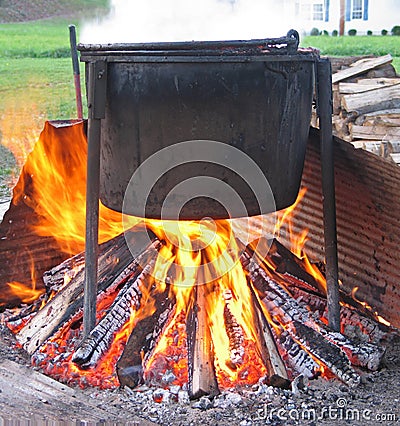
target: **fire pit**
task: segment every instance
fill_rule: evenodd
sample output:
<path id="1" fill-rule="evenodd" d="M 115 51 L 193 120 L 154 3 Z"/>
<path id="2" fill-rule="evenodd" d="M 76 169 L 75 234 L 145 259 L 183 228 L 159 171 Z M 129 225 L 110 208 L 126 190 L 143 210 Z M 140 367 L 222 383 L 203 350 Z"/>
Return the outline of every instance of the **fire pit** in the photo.
<path id="1" fill-rule="evenodd" d="M 56 295 L 18 334 L 18 339 L 32 356 L 33 362 L 56 376 L 62 368 L 69 378 L 116 382 L 132 387 L 159 379 L 187 387 L 192 398 L 207 394 L 214 395 L 221 389 L 255 383 L 259 380 L 285 387 L 299 372 L 309 377 L 333 374 L 349 385 L 356 385 L 361 379 L 352 365 L 376 369 L 384 352 L 372 342 L 381 335 L 377 316 L 362 305 L 341 295 L 348 305 L 344 323 L 338 323 L 339 293 L 337 282 L 334 207 L 331 153 L 328 149 L 332 142 L 329 111 L 330 73 L 329 62 L 320 60 L 315 50 L 297 51 L 298 34 L 292 31 L 285 38 L 239 42 L 194 43 L 187 54 L 188 44 L 123 45 L 81 47 L 88 69 L 89 104 L 86 255 L 74 257 L 45 275 L 46 286 Z M 322 147 L 327 250 L 327 283 L 319 270 L 318 279 L 311 275 L 307 264 L 280 245 L 278 241 L 261 238 L 257 243 L 248 245 L 235 236 L 228 218 L 240 216 L 238 210 L 221 209 L 201 193 L 176 217 L 167 208 L 166 219 L 199 219 L 207 215 L 216 221 L 158 221 L 153 219 L 165 218 L 158 204 L 168 197 L 172 187 L 206 172 L 232 186 L 244 197 L 245 216 L 270 212 L 294 201 L 303 165 L 315 79 L 317 83 Z M 130 215 L 142 211 L 135 205 L 124 206 L 132 174 L 161 150 L 172 147 L 190 137 L 196 137 L 196 147 L 209 147 L 210 137 L 222 139 L 213 143 L 253 159 L 277 201 L 274 207 L 262 208 L 246 193 L 247 187 L 236 177 L 205 165 L 207 157 L 192 157 L 193 167 L 175 171 L 156 183 L 143 212 L 146 238 L 151 230 L 151 244 L 132 255 L 128 248 L 141 247 L 138 227 L 97 246 L 99 186 L 102 200 L 110 207 Z M 359 345 L 336 331 L 358 323 L 369 342 Z M 179 112 L 176 120 L 169 120 L 159 103 Z M 114 159 L 127 165 L 119 174 Z M 269 255 L 261 247 L 274 247 Z M 366 318 L 361 320 L 357 309 L 361 309 Z M 293 99 L 305 110 L 299 112 Z M 158 118 L 155 125 L 146 116 Z M 144 83 L 139 89 L 135 77 Z M 280 181 L 279 168 L 286 178 Z M 284 181 L 292 172 L 290 183 Z M 158 100 L 158 92 L 166 96 Z M 248 97 L 255 100 L 255 109 Z M 222 107 L 229 100 L 229 109 Z"/>

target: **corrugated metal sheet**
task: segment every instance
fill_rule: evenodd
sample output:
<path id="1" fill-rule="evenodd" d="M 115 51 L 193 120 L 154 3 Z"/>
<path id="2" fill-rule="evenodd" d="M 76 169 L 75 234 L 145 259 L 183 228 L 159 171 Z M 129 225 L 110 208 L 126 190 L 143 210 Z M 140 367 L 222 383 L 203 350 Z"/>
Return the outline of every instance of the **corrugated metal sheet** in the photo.
<path id="1" fill-rule="evenodd" d="M 380 314 L 394 325 L 400 328 L 400 167 L 367 151 L 354 149 L 350 144 L 335 138 L 335 166 L 339 269 L 339 275 L 345 289 L 349 291 L 355 287 L 359 287 L 356 296 L 374 307 Z M 308 145 L 303 175 L 302 184 L 308 188 L 294 218 L 294 229 L 309 228 L 309 240 L 306 244 L 306 250 L 312 257 L 321 260 L 324 256 L 323 223 L 318 130 L 312 129 Z"/>

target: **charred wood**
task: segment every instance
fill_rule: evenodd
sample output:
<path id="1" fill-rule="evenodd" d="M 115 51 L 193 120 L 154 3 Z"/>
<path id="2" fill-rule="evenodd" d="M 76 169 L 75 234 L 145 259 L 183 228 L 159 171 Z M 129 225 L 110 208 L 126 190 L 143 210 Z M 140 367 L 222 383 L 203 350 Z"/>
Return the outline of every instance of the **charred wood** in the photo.
<path id="1" fill-rule="evenodd" d="M 385 351 L 378 346 L 368 343 L 355 344 L 342 334 L 331 331 L 319 320 L 320 314 L 318 310 L 314 316 L 307 307 L 292 297 L 290 293 L 282 288 L 269 277 L 265 272 L 245 251 L 242 256 L 244 268 L 249 274 L 254 286 L 260 295 L 261 301 L 272 317 L 276 318 L 277 322 L 290 333 L 292 339 L 296 342 L 305 350 L 310 353 L 342 380 L 351 385 L 358 384 L 357 373 L 349 366 L 349 361 L 354 365 L 376 370 L 379 366 Z"/>
<path id="2" fill-rule="evenodd" d="M 155 308 L 154 313 L 143 318 L 140 318 L 136 324 L 125 346 L 123 353 L 117 363 L 116 369 L 119 381 L 121 386 L 126 386 L 133 388 L 144 382 L 143 376 L 144 372 L 143 366 L 150 355 L 154 350 L 158 341 L 174 314 L 175 299 L 172 295 L 168 296 L 169 290 L 169 285 L 163 293 L 157 292 L 153 297 Z"/>
<path id="3" fill-rule="evenodd" d="M 231 368 L 234 369 L 239 365 L 243 363 L 243 358 L 245 350 L 243 345 L 244 341 L 244 335 L 242 327 L 238 323 L 231 311 L 230 302 L 233 296 L 230 290 L 226 290 L 224 293 L 225 306 L 224 307 L 224 322 L 229 341 Z"/>
<path id="4" fill-rule="evenodd" d="M 281 333 L 279 335 L 275 335 L 275 340 L 279 346 L 282 357 L 290 370 L 291 370 L 293 376 L 301 374 L 310 379 L 315 378 L 319 373 L 320 367 L 314 359 L 296 342 L 293 339 L 288 332 L 282 329 Z"/>
<path id="5" fill-rule="evenodd" d="M 294 321 L 288 329 L 288 330 L 294 340 L 298 342 L 303 348 L 312 354 L 341 380 L 350 386 L 354 386 L 360 384 L 360 377 L 350 364 L 344 353 L 336 346 L 327 341 L 323 336 L 311 328 L 298 321 Z"/>
<path id="6" fill-rule="evenodd" d="M 346 335 L 350 338 L 355 337 L 362 341 L 367 341 L 377 343 L 387 335 L 390 331 L 388 327 L 367 316 L 361 311 L 358 308 L 342 303 L 341 308 L 341 327 Z M 313 294 L 293 286 L 289 290 L 299 303 L 303 303 L 307 305 L 312 312 L 318 312 L 321 319 L 325 322 L 327 319 L 327 307 L 326 298 L 320 297 L 319 295 Z M 349 329 L 349 333 L 345 332 Z"/>
<path id="7" fill-rule="evenodd" d="M 84 270 L 81 270 L 70 282 L 57 293 L 55 297 L 48 302 L 27 324 L 16 336 L 17 340 L 22 344 L 30 355 L 37 349 L 70 318 L 83 308 L 83 292 Z M 98 293 L 104 292 L 110 287 L 117 287 L 124 284 L 119 281 L 121 272 L 123 277 L 125 268 L 132 263 L 132 268 L 140 270 L 140 266 L 154 249 L 151 245 L 140 255 L 134 260 L 125 242 L 124 236 L 120 235 L 112 240 L 112 244 L 106 243 L 100 246 L 98 286 Z M 59 283 L 58 277 L 55 283 Z M 51 287 L 51 280 L 49 284 Z"/>
<path id="8" fill-rule="evenodd" d="M 131 267 L 127 268 L 129 277 L 124 286 L 120 291 L 107 313 L 100 321 L 80 345 L 75 352 L 72 358 L 73 362 L 83 368 L 88 368 L 96 364 L 103 353 L 107 351 L 113 340 L 115 333 L 120 330 L 129 319 L 133 311 L 137 311 L 141 304 L 142 290 L 149 286 L 150 277 L 156 260 L 152 259 L 144 268 L 138 276 L 136 273 L 136 265 L 131 265 Z"/>

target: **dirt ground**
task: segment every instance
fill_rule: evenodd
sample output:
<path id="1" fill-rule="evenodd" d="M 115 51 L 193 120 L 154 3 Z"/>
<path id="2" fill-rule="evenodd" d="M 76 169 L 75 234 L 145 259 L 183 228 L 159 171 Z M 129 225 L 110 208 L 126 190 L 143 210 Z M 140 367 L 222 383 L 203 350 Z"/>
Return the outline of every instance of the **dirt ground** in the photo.
<path id="1" fill-rule="evenodd" d="M 103 391 L 96 388 L 78 389 L 62 385 L 34 370 L 26 353 L 15 345 L 14 336 L 2 325 L 0 331 L 0 421 L 45 422 L 52 424 L 62 421 L 66 424 L 86 424 L 167 425 L 219 425 L 223 426 L 282 425 L 394 425 L 400 423 L 400 362 L 400 338 L 396 336 L 388 347 L 381 370 L 364 376 L 361 384 L 353 389 L 337 381 L 329 382 L 323 379 L 311 381 L 301 390 L 290 391 L 277 389 L 263 385 L 256 385 L 251 388 L 225 392 L 214 398 L 203 397 L 198 401 L 190 401 L 184 397 L 174 398 L 173 390 L 153 389 L 142 387 L 139 392 L 128 389 L 118 389 L 111 391 Z M 161 403 L 154 402 L 154 398 L 159 394 L 166 395 Z"/>

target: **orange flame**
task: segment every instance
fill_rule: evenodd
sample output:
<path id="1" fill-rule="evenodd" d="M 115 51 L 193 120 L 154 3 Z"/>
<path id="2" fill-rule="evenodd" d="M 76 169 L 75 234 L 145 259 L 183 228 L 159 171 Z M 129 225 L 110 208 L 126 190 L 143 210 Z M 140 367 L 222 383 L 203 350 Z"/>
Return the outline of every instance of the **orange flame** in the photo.
<path id="1" fill-rule="evenodd" d="M 172 287 L 176 300 L 176 313 L 172 325 L 191 305 L 191 300 L 194 286 L 206 286 L 207 297 L 205 309 L 207 313 L 208 325 L 210 329 L 215 358 L 217 378 L 221 382 L 233 386 L 240 383 L 242 377 L 246 377 L 247 384 L 254 383 L 265 374 L 265 369 L 257 352 L 257 338 L 254 322 L 254 315 L 251 309 L 251 296 L 246 277 L 239 260 L 239 251 L 229 221 L 174 222 L 147 220 L 147 224 L 160 239 L 167 242 L 160 253 L 155 269 L 156 279 L 160 282 L 168 282 L 170 278 L 173 283 Z M 224 308 L 225 304 L 223 295 L 226 290 L 230 291 L 233 295 L 230 307 L 234 316 L 243 329 L 247 341 L 246 352 L 253 363 L 245 362 L 243 368 L 232 369 L 230 361 L 229 340 L 225 327 L 220 325 L 224 323 Z M 163 334 L 149 363 L 147 369 L 151 368 L 160 353 L 164 353 L 173 345 L 168 331 Z M 250 367 L 254 367 L 251 374 L 249 374 Z M 186 340 L 184 334 L 180 339 Z"/>
<path id="2" fill-rule="evenodd" d="M 32 256 L 30 256 L 31 263 L 30 268 L 30 275 L 31 283 L 29 284 L 17 282 L 15 281 L 7 283 L 11 294 L 16 296 L 20 299 L 22 303 L 31 303 L 38 299 L 45 291 L 44 288 L 37 288 L 37 279 L 35 267 L 34 262 Z"/>
<path id="3" fill-rule="evenodd" d="M 302 187 L 294 204 L 283 211 L 277 213 L 277 220 L 274 232 L 275 237 L 279 239 L 283 230 L 287 230 L 288 237 L 286 237 L 290 244 L 289 248 L 291 252 L 303 260 L 306 271 L 319 283 L 320 287 L 326 291 L 326 280 L 325 278 L 317 266 L 311 262 L 306 252 L 305 247 L 308 240 L 307 236 L 309 231 L 307 228 L 298 230 L 293 227 L 295 214 L 298 213 L 300 204 L 304 197 L 307 191 L 307 187 Z"/>

